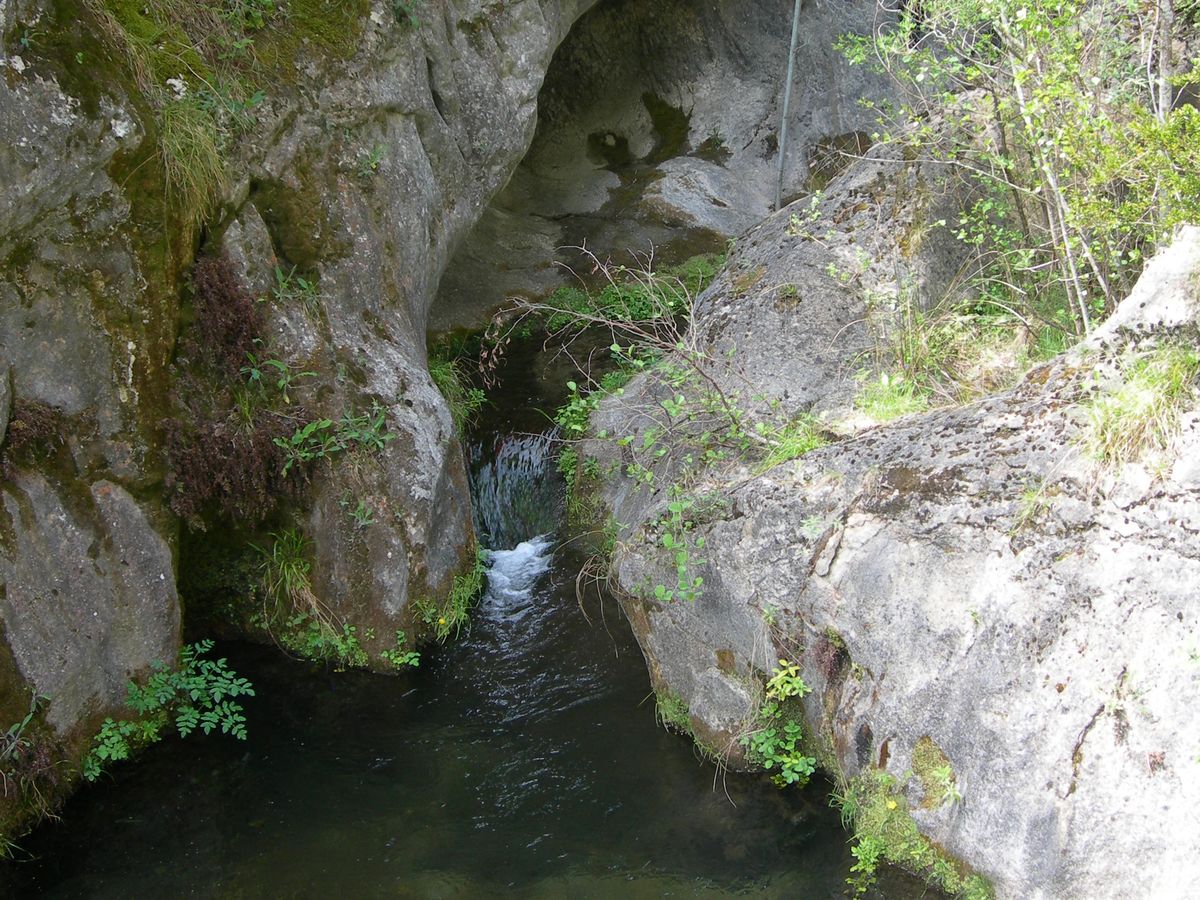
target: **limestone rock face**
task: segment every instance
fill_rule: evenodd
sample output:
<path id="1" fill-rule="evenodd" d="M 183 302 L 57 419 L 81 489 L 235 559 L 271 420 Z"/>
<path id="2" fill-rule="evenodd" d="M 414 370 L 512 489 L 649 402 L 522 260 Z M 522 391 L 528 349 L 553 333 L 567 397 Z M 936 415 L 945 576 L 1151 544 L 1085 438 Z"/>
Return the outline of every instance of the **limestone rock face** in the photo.
<path id="1" fill-rule="evenodd" d="M 1129 344 L 1197 334 L 1200 229 L 1190 228 L 1152 263 L 1110 324 L 1076 352 L 1034 369 L 1013 389 L 968 405 L 915 416 L 859 434 L 767 471 L 704 480 L 690 489 L 726 500 L 700 529 L 705 539 L 704 589 L 694 603 L 661 604 L 635 597 L 641 584 L 661 582 L 669 563 L 643 527 L 661 516 L 663 501 L 645 501 L 618 548 L 615 569 L 655 682 L 683 697 L 698 735 L 722 750 L 754 707 L 745 688 L 783 657 L 797 660 L 813 692 L 805 701 L 809 728 L 827 752 L 827 763 L 848 777 L 878 767 L 904 781 L 913 819 L 928 838 L 993 881 L 1000 897 L 1104 898 L 1195 895 L 1200 889 L 1200 865 L 1195 856 L 1200 724 L 1192 713 L 1200 699 L 1200 626 L 1194 610 L 1200 567 L 1196 536 L 1200 528 L 1200 413 L 1193 402 L 1172 450 L 1173 464 L 1153 475 L 1137 464 L 1107 472 L 1085 457 L 1078 439 L 1088 419 L 1082 406 L 1097 375 Z M 928 738 L 952 765 L 961 802 L 941 803 L 909 776 L 915 747 Z M 744 346 L 773 345 L 768 317 L 764 333 L 751 326 Z M 802 354 L 774 361 L 781 369 L 811 365 Z"/>
<path id="2" fill-rule="evenodd" d="M 287 506 L 312 544 L 315 592 L 339 618 L 391 645 L 395 628 L 411 625 L 410 599 L 442 596 L 474 554 L 465 465 L 446 404 L 427 374 L 425 330 L 434 291 L 450 253 L 523 156 L 534 132 L 539 87 L 556 46 L 593 0 L 533 0 L 501 4 L 464 0 L 428 4 L 418 28 L 399 22 L 389 2 L 336 4 L 354 38 L 340 55 L 309 42 L 267 92 L 247 133 L 225 147 L 229 183 L 203 230 L 170 203 L 159 152 L 154 107 L 86 7 L 38 0 L 0 0 L 0 393 L 0 682 L 0 713 L 23 713 L 29 692 L 48 697 L 47 722 L 77 749 L 100 715 L 118 712 L 128 678 L 179 651 L 180 608 L 176 592 L 180 524 L 167 502 L 166 419 L 183 416 L 176 390 L 194 313 L 188 276 L 196 256 L 225 254 L 266 317 L 263 353 L 312 374 L 297 391 L 297 409 L 334 419 L 379 408 L 391 440 L 377 452 L 314 468 L 304 489 Z M 278 273 L 303 275 L 320 285 L 317 302 L 291 304 L 270 300 Z M 10 453 L 17 418 L 48 424 L 32 450 Z M 363 531 L 346 512 L 368 500 L 375 522 Z M 282 16 L 272 28 L 291 29 L 296 21 Z M 208 385 L 214 397 L 235 384 Z"/>
<path id="3" fill-rule="evenodd" d="M 172 663 L 179 648 L 180 612 L 169 545 L 152 526 L 133 497 L 120 486 L 103 480 L 93 484 L 87 496 L 64 497 L 41 474 L 21 473 L 4 486 L 0 514 L 0 581 L 4 586 L 0 604 L 6 642 L 19 671 L 32 692 L 49 700 L 45 719 L 62 737 L 68 737 L 79 723 L 119 706 L 125 697 L 127 680 L 158 662 Z"/>
<path id="4" fill-rule="evenodd" d="M 784 419 L 806 414 L 849 420 L 862 362 L 887 336 L 901 303 L 926 310 L 966 284 L 973 271 L 968 250 L 935 223 L 953 220 L 969 199 L 970 190 L 950 167 L 906 158 L 898 146 L 876 146 L 835 176 L 823 189 L 793 202 L 740 235 L 731 249 L 726 267 L 695 301 L 690 339 L 709 361 L 705 366 L 716 387 L 745 413 L 764 413 L 770 404 Z M 669 392 L 653 378 L 634 379 L 621 399 L 604 401 L 593 419 L 593 432 L 634 435 L 635 446 L 651 429 L 670 430 L 660 403 Z M 600 490 L 619 523 L 644 522 L 650 507 L 664 498 L 657 490 L 644 491 L 631 479 L 606 479 Z M 597 459 L 602 470 L 629 463 L 609 440 L 585 441 L 583 453 Z M 662 484 L 680 473 L 677 453 L 656 463 Z"/>
<path id="5" fill-rule="evenodd" d="M 247 197 L 224 234 L 223 247 L 250 285 L 266 292 L 276 267 L 319 275 L 320 299 L 315 309 L 273 303 L 266 306 L 271 346 L 298 368 L 319 373 L 298 395 L 313 411 L 331 418 L 380 404 L 393 440 L 376 453 L 321 470 L 314 482 L 304 530 L 315 543 L 317 593 L 340 619 L 376 633 L 385 647 L 398 627 L 410 628 L 409 599 L 444 597 L 457 574 L 473 562 L 470 502 L 464 462 L 445 401 L 428 376 L 424 335 L 433 294 L 449 256 L 524 154 L 535 127 L 538 92 L 552 53 L 586 3 L 528 2 L 501 7 L 477 3 L 449 4 L 445 23 L 435 22 L 399 38 L 378 25 L 367 29 L 365 50 L 336 78 L 320 84 L 318 93 L 265 140 L 263 155 L 251 161 Z M 373 511 L 373 524 L 364 531 L 346 512 L 361 500 Z"/>
<path id="6" fill-rule="evenodd" d="M 564 43 L 547 74 L 536 134 L 530 151 L 455 258 L 441 289 L 431 322 L 442 329 L 475 322 L 513 293 L 528 297 L 571 281 L 566 266 L 585 276 L 590 266 L 572 249 L 585 244 L 602 258 L 628 259 L 627 251 L 654 252 L 659 263 L 675 263 L 695 253 L 722 250 L 726 241 L 760 221 L 774 208 L 780 154 L 779 139 L 793 8 L 790 0 L 757 3 L 619 0 L 599 6 L 582 18 Z M 829 178 L 839 157 L 834 148 L 858 154 L 874 124 L 874 113 L 858 102 L 863 97 L 879 102 L 892 95 L 887 80 L 848 64 L 834 46 L 842 33 L 870 31 L 877 4 L 858 0 L 836 4 L 804 4 L 782 186 L 784 201 Z"/>

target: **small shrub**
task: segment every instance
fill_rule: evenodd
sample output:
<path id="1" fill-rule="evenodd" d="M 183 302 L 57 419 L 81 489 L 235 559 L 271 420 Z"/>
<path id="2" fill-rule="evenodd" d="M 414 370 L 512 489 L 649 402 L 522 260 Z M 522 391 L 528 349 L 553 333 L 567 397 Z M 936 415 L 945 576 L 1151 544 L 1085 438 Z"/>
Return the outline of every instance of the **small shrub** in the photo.
<path id="1" fill-rule="evenodd" d="M 693 555 L 693 551 L 703 550 L 706 542 L 704 537 L 695 535 L 696 524 L 695 517 L 696 499 L 673 488 L 673 495 L 668 503 L 666 512 L 658 524 L 660 532 L 660 545 L 671 556 L 676 580 L 675 585 L 658 584 L 654 586 L 654 600 L 665 603 L 680 600 L 692 602 L 698 598 L 704 584 L 703 576 L 695 575 L 693 567 L 702 565 L 708 560 Z"/>
<path id="2" fill-rule="evenodd" d="M 369 179 L 377 173 L 384 158 L 384 150 L 381 144 L 375 144 L 371 150 L 360 150 L 356 162 L 356 175 L 362 179 Z"/>

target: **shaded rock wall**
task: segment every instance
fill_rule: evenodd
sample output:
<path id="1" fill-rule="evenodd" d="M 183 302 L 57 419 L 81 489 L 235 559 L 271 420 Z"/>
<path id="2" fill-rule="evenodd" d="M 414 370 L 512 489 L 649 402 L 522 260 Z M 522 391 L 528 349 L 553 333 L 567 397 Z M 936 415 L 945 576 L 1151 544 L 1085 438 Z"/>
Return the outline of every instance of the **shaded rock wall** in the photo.
<path id="1" fill-rule="evenodd" d="M 226 148 L 230 178 L 218 210 L 200 230 L 170 202 L 159 157 L 155 113 L 89 6 L 37 0 L 0 0 L 0 261 L 0 423 L 30 410 L 53 427 L 18 454 L 10 430 L 0 473 L 0 617 L 6 648 L 1 723 L 20 720 L 31 692 L 50 698 L 44 719 L 57 735 L 81 744 L 99 716 L 117 711 L 127 678 L 178 652 L 181 610 L 175 586 L 180 524 L 167 504 L 163 420 L 183 414 L 175 395 L 181 345 L 194 312 L 186 276 L 197 253 L 227 253 L 256 296 L 267 296 L 277 265 L 318 280 L 321 299 L 310 308 L 267 303 L 264 354 L 314 372 L 295 399 L 311 414 L 335 417 L 381 405 L 392 440 L 380 452 L 313 469 L 303 493 L 287 505 L 313 543 L 316 592 L 343 621 L 379 631 L 379 647 L 391 646 L 394 628 L 411 625 L 410 600 L 444 595 L 474 554 L 464 462 L 444 401 L 427 376 L 424 334 L 433 292 L 451 251 L 524 154 L 533 135 L 538 92 L 554 49 L 590 0 L 502 3 L 450 0 L 424 3 L 420 28 L 404 27 L 386 2 L 340 5 L 337 40 L 298 39 L 298 18 L 276 18 L 257 42 L 265 49 L 294 40 L 294 61 L 279 68 L 250 132 Z M 347 496 L 372 501 L 377 516 L 366 533 L 353 524 L 341 503 Z M 360 160 L 373 153 L 378 163 L 364 175 Z"/>
<path id="2" fill-rule="evenodd" d="M 476 323 L 509 295 L 534 296 L 568 280 L 567 265 L 585 273 L 589 267 L 570 248 L 586 244 L 601 256 L 656 250 L 660 262 L 671 264 L 696 253 L 722 250 L 726 240 L 762 220 L 773 206 L 779 155 L 779 133 L 793 6 L 786 0 L 749 4 L 723 0 L 670 0 L 654 4 L 619 0 L 600 5 L 582 18 L 552 62 L 542 96 L 537 133 L 529 153 L 457 255 L 441 287 L 431 323 L 438 329 Z M 892 95 L 887 81 L 846 63 L 833 46 L 845 31 L 868 32 L 876 14 L 876 3 L 857 0 L 838 4 L 804 4 L 783 189 L 785 198 L 828 178 L 827 165 L 835 163 L 832 139 L 872 129 L 875 113 L 858 103 L 861 97 L 880 101 Z M 866 148 L 851 140 L 839 146 L 852 152 Z"/>

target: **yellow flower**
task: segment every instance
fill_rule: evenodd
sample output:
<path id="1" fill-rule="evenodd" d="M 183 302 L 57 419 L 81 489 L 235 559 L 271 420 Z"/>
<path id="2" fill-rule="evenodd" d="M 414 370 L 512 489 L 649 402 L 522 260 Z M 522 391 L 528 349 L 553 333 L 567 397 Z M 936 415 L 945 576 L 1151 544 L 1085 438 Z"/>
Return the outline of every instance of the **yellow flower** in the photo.
<path id="1" fill-rule="evenodd" d="M 446 624 L 446 620 L 444 617 L 440 617 L 438 621 L 439 626 L 440 625 L 444 625 Z"/>
<path id="2" fill-rule="evenodd" d="M 893 799 L 889 799 L 886 804 L 889 810 L 893 810 L 897 808 L 897 802 Z"/>

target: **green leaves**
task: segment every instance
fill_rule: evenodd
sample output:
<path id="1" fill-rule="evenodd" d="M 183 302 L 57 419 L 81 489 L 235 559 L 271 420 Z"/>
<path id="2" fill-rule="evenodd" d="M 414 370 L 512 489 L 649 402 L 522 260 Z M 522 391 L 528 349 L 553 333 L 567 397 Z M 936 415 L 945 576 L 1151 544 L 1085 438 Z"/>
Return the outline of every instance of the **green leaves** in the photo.
<path id="1" fill-rule="evenodd" d="M 244 741 L 247 737 L 243 707 L 232 698 L 255 695 L 252 684 L 229 669 L 226 659 L 211 660 L 203 658 L 213 647 L 213 641 L 206 640 L 182 648 L 178 670 L 169 670 L 160 661 L 144 685 L 129 682 L 126 705 L 136 714 L 135 718 L 119 721 L 107 718 L 93 740 L 93 747 L 83 761 L 82 774 L 89 781 L 96 780 L 108 763 L 128 759 L 134 750 L 159 740 L 164 727 L 172 721 L 181 737 L 186 737 L 198 729 L 207 735 L 217 730 Z"/>
<path id="2" fill-rule="evenodd" d="M 381 652 L 381 657 L 398 669 L 409 667 L 418 667 L 420 663 L 420 655 L 418 651 L 405 649 L 408 635 L 402 630 L 396 630 L 396 649 L 386 649 Z"/>
<path id="3" fill-rule="evenodd" d="M 798 664 L 780 658 L 778 666 L 767 683 L 765 698 L 756 715 L 757 728 L 740 739 L 750 758 L 758 763 L 767 771 L 774 773 L 773 778 L 779 786 L 805 783 L 815 770 L 816 760 L 804 754 L 801 745 L 803 734 L 802 727 L 787 711 L 788 700 L 801 698 L 811 691 L 800 676 Z"/>
<path id="4" fill-rule="evenodd" d="M 301 427 L 288 438 L 274 438 L 274 444 L 284 450 L 286 455 L 283 472 L 286 476 L 295 465 L 312 462 L 343 451 L 354 445 L 373 451 L 382 450 L 396 435 L 386 432 L 386 412 L 378 402 L 373 402 L 370 413 L 359 414 L 345 413 L 335 427 L 331 419 L 314 420 Z"/>
<path id="5" fill-rule="evenodd" d="M 672 499 L 668 502 L 666 513 L 658 523 L 662 531 L 659 539 L 662 547 L 671 553 L 676 579 L 675 586 L 655 585 L 654 596 L 658 602 L 671 602 L 677 600 L 695 601 L 704 585 L 704 577 L 692 574 L 693 567 L 708 562 L 704 558 L 693 556 L 693 552 L 704 548 L 706 539 L 702 536 L 694 536 L 695 523 L 691 515 L 697 503 L 696 498 L 681 493 L 678 488 L 672 487 Z"/>

